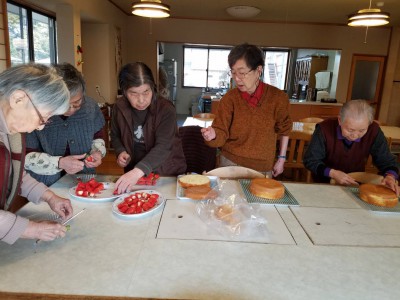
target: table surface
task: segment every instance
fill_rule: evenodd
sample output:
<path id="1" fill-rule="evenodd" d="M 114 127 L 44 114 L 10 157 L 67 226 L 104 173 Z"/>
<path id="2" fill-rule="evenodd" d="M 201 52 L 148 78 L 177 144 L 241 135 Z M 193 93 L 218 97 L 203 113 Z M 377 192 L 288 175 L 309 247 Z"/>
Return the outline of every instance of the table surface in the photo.
<path id="1" fill-rule="evenodd" d="M 7 292 L 142 297 L 187 299 L 399 299 L 400 257 L 400 214 L 381 214 L 373 213 L 360 206 L 352 194 L 344 187 L 328 185 L 284 183 L 286 187 L 299 203 L 299 206 L 288 206 L 260 205 L 259 211 L 267 217 L 268 236 L 266 241 L 262 239 L 252 242 L 242 242 L 240 237 L 230 240 L 217 233 L 198 218 L 196 211 L 197 202 L 177 200 L 175 177 L 162 177 L 154 188 L 166 198 L 166 205 L 153 215 L 129 221 L 119 219 L 111 213 L 112 202 L 98 203 L 89 203 L 72 199 L 68 192 L 77 182 L 68 174 L 50 188 L 59 195 L 71 198 L 75 213 L 86 207 L 85 212 L 71 222 L 71 229 L 65 238 L 39 244 L 35 252 L 33 240 L 19 240 L 14 245 L 0 244 L 0 291 Z M 36 205 L 30 203 L 19 211 L 19 215 L 35 217 L 49 215 L 50 211 L 46 204 Z M 243 194 L 237 181 L 226 181 L 226 186 L 239 195 Z M 98 176 L 98 181 L 112 181 L 114 176 Z"/>

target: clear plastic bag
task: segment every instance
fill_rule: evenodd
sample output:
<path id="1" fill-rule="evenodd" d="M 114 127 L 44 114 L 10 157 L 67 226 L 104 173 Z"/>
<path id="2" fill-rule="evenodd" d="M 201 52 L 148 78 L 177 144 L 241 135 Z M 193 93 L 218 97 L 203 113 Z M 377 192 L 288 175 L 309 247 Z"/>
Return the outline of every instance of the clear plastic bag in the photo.
<path id="1" fill-rule="evenodd" d="M 260 237 L 268 235 L 267 220 L 260 215 L 260 204 L 249 204 L 246 199 L 242 198 L 234 187 L 227 181 L 221 181 L 219 186 L 215 187 L 218 196 L 212 199 L 201 201 L 196 205 L 196 211 L 201 220 L 207 224 L 208 226 L 217 231 L 222 235 L 231 239 L 242 238 Z"/>

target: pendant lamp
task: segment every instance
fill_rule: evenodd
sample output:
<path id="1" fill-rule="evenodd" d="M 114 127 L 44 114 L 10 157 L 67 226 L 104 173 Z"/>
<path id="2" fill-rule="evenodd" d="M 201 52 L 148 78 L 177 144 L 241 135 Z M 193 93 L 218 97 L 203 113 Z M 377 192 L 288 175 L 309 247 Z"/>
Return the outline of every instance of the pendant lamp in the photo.
<path id="1" fill-rule="evenodd" d="M 348 26 L 360 26 L 367 27 L 380 26 L 385 25 L 389 23 L 390 15 L 390 14 L 385 12 L 381 12 L 381 10 L 377 8 L 371 8 L 371 0 L 370 1 L 370 5 L 368 9 L 362 9 L 357 12 L 357 13 L 349 15 L 348 20 Z"/>
<path id="2" fill-rule="evenodd" d="M 143 0 L 139 2 L 134 2 L 132 5 L 132 14 L 139 16 L 153 18 L 165 18 L 170 16 L 170 8 L 169 6 L 162 3 L 161 0 L 149 0 L 145 1 Z"/>

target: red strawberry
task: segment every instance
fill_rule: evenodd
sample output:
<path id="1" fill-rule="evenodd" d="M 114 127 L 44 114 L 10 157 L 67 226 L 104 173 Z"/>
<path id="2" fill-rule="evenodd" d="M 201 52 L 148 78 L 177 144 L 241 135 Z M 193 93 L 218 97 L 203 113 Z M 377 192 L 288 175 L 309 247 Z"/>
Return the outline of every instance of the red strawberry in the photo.
<path id="1" fill-rule="evenodd" d="M 119 210 L 120 212 L 124 213 L 130 208 L 126 205 L 124 205 L 120 207 Z"/>
<path id="2" fill-rule="evenodd" d="M 127 214 L 133 214 L 135 212 L 135 208 L 134 207 L 130 207 L 124 212 Z"/>

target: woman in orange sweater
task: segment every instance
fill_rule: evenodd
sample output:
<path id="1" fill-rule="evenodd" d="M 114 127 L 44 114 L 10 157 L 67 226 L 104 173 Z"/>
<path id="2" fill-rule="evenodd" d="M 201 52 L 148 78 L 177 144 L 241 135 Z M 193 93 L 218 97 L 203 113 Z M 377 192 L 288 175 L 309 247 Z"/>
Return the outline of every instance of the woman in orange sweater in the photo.
<path id="1" fill-rule="evenodd" d="M 203 138 L 210 147 L 221 147 L 220 167 L 238 165 L 269 174 L 275 177 L 283 172 L 289 134 L 292 128 L 292 122 L 289 115 L 289 102 L 287 94 L 275 87 L 264 83 L 260 80 L 264 65 L 264 56 L 262 50 L 255 46 L 246 43 L 237 46 L 232 49 L 228 57 L 228 62 L 231 69 L 231 75 L 236 87 L 228 92 L 220 101 L 216 116 L 211 127 L 202 129 Z M 280 137 L 279 159 L 275 160 L 276 150 L 276 137 Z"/>

